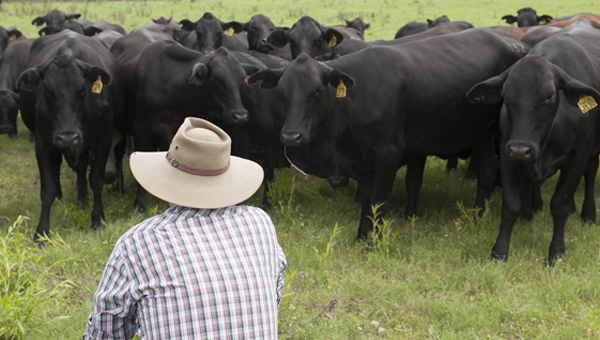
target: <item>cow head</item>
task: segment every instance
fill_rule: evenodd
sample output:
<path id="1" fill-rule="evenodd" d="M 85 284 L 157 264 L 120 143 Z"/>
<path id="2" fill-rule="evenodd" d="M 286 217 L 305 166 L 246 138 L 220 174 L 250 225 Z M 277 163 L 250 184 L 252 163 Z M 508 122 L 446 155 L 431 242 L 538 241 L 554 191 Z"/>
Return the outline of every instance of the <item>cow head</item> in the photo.
<path id="1" fill-rule="evenodd" d="M 213 51 L 222 46 L 223 38 L 223 34 L 235 33 L 239 33 L 242 31 L 243 25 L 238 22 L 233 21 L 225 24 L 215 17 L 210 13 L 206 12 L 201 19 L 194 23 L 189 20 L 185 19 L 179 22 L 185 30 L 194 31 L 197 36 L 197 42 L 199 51 Z"/>
<path id="2" fill-rule="evenodd" d="M 188 83 L 192 85 L 197 86 L 202 94 L 206 94 L 210 96 L 216 107 L 215 111 L 220 111 L 220 118 L 226 125 L 243 124 L 248 120 L 248 112 L 244 107 L 242 103 L 240 92 L 241 87 L 245 85 L 246 74 L 250 75 L 258 71 L 258 67 L 252 65 L 240 64 L 238 60 L 225 48 L 221 47 L 216 52 L 211 54 L 201 62 L 196 63 L 193 67 Z"/>
<path id="3" fill-rule="evenodd" d="M 518 27 L 527 27 L 545 24 L 554 18 L 552 16 L 546 15 L 538 16 L 535 10 L 529 7 L 517 10 L 518 16 L 508 15 L 503 16 L 502 19 L 506 21 L 506 23 L 511 24 L 517 22 Z"/>
<path id="4" fill-rule="evenodd" d="M 594 89 L 571 77 L 560 68 L 537 55 L 528 55 L 520 60 L 502 74 L 475 85 L 467 94 L 467 99 L 474 103 L 496 103 L 503 100 L 507 110 L 507 116 L 511 131 L 505 150 L 507 157 L 513 160 L 534 161 L 538 159 L 548 140 L 559 106 L 561 98 L 565 98 L 569 104 L 577 107 L 581 98 L 585 96 L 592 96 L 596 102 L 600 104 L 600 93 Z"/>
<path id="5" fill-rule="evenodd" d="M 358 17 L 351 21 L 347 20 L 345 20 L 347 28 L 348 26 L 357 30 L 364 36 L 364 31 L 366 30 L 370 27 L 370 23 L 366 23 L 359 17 Z"/>
<path id="6" fill-rule="evenodd" d="M 269 36 L 276 28 L 275 26 L 269 18 L 261 14 L 252 17 L 251 20 L 244 24 L 242 29 L 248 32 L 247 37 L 248 39 L 249 49 L 258 51 L 262 53 L 267 53 L 272 50 L 273 50 L 274 46 L 268 43 L 267 39 Z"/>
<path id="7" fill-rule="evenodd" d="M 157 24 L 168 25 L 171 23 L 172 17 L 171 15 L 171 17 L 167 19 L 161 16 L 159 19 L 151 19 L 153 22 Z"/>
<path id="8" fill-rule="evenodd" d="M 106 87 L 111 85 L 111 76 L 103 69 L 66 55 L 60 55 L 39 66 L 24 71 L 17 80 L 17 88 L 37 92 L 42 99 L 41 103 L 46 106 L 44 112 L 36 111 L 36 115 L 49 115 L 45 118 L 52 124 L 52 143 L 57 147 L 74 147 L 83 143 L 84 132 L 82 128 L 86 123 L 90 116 L 105 115 L 106 119 L 110 119 L 106 112 L 110 107 L 109 101 L 106 96 L 107 91 Z"/>
<path id="9" fill-rule="evenodd" d="M 445 15 L 442 16 L 437 18 L 438 19 L 433 20 L 427 19 L 427 24 L 430 29 L 444 23 L 449 22 L 450 22 L 450 19 Z"/>
<path id="10" fill-rule="evenodd" d="M 277 29 L 272 32 L 266 40 L 275 47 L 282 48 L 289 42 L 293 60 L 303 52 L 311 57 L 315 57 L 330 52 L 330 48 L 338 45 L 344 40 L 343 35 L 333 28 L 326 29 L 313 19 L 305 15 L 297 22 L 293 26 L 291 30 L 287 31 L 283 29 Z"/>
<path id="11" fill-rule="evenodd" d="M 271 69 L 261 71 L 247 79 L 250 85 L 260 80 L 263 88 L 277 87 L 284 102 L 286 113 L 286 119 L 281 130 L 280 137 L 282 144 L 290 146 L 304 146 L 310 143 L 311 135 L 315 126 L 328 118 L 326 112 L 330 111 L 335 104 L 336 99 L 336 92 L 341 80 L 346 88 L 354 86 L 354 80 L 349 76 L 340 70 L 331 68 L 311 58 L 303 53 L 284 69 L 275 70 Z"/>
<path id="12" fill-rule="evenodd" d="M 17 125 L 16 121 L 18 112 L 19 95 L 16 93 L 9 90 L 0 90 L 0 134 L 6 134 L 13 135 L 17 133 Z"/>
<path id="13" fill-rule="evenodd" d="M 68 14 L 68 15 L 61 11 L 54 9 L 43 16 L 35 18 L 32 22 L 33 25 L 40 26 L 46 24 L 46 26 L 52 27 L 58 32 L 62 26 L 66 21 L 75 20 L 79 18 L 82 14 Z"/>

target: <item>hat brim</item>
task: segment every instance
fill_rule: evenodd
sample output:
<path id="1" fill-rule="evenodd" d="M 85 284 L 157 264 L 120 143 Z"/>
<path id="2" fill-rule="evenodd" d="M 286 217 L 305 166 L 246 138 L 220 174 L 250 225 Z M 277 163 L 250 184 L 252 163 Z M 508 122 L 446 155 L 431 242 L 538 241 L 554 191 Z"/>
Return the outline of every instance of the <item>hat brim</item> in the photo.
<path id="1" fill-rule="evenodd" d="M 233 156 L 230 157 L 230 167 L 224 174 L 213 176 L 206 176 L 190 174 L 172 166 L 166 159 L 167 152 L 134 152 L 130 157 L 129 163 L 133 174 L 140 185 L 154 196 L 171 203 L 190 208 L 215 209 L 235 205 L 248 199 L 260 188 L 264 175 L 262 168 L 255 162 Z"/>

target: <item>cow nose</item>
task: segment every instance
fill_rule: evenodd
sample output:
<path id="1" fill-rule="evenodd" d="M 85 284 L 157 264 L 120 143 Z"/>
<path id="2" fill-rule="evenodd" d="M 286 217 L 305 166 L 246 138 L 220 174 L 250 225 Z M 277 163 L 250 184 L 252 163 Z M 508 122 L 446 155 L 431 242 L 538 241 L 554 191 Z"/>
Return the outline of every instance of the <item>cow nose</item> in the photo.
<path id="1" fill-rule="evenodd" d="M 70 131 L 64 132 L 56 133 L 53 140 L 53 144 L 58 147 L 72 147 L 76 146 L 80 144 L 82 140 L 80 132 Z"/>
<path id="2" fill-rule="evenodd" d="M 302 135 L 303 134 L 294 132 L 292 133 L 288 133 L 282 132 L 281 135 L 281 140 L 282 144 L 289 146 L 301 146 L 302 142 Z"/>
<path id="3" fill-rule="evenodd" d="M 529 146 L 516 144 L 517 145 L 511 145 L 508 147 L 509 151 L 509 155 L 510 159 L 515 160 L 520 160 L 527 161 L 531 160 L 532 156 L 532 147 Z"/>
<path id="4" fill-rule="evenodd" d="M 13 130 L 12 126 L 8 125 L 4 125 L 0 126 L 0 134 L 6 134 L 12 132 Z"/>
<path id="5" fill-rule="evenodd" d="M 339 187 L 344 187 L 348 185 L 349 181 L 348 177 L 342 176 L 330 176 L 329 178 L 328 176 L 328 181 L 332 187 L 336 188 Z"/>
<path id="6" fill-rule="evenodd" d="M 232 112 L 232 113 L 234 124 L 242 124 L 247 122 L 248 120 L 248 113 L 246 110 L 242 110 L 240 111 L 236 111 Z"/>

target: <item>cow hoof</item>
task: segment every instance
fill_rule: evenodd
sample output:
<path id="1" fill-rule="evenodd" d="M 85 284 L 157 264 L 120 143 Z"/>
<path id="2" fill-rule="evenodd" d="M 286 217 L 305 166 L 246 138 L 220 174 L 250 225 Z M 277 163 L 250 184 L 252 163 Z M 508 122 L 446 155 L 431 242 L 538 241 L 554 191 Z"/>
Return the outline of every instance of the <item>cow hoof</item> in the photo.
<path id="1" fill-rule="evenodd" d="M 490 260 L 494 262 L 506 262 L 508 258 L 508 256 L 507 254 L 503 255 L 501 255 L 493 251 L 490 257 Z"/>

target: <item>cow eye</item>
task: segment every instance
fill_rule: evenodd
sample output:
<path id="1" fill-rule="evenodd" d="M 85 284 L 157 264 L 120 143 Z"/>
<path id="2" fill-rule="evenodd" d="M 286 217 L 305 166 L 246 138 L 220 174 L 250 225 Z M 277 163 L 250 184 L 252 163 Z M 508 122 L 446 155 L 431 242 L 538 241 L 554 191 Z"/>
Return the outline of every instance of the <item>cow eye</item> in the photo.
<path id="1" fill-rule="evenodd" d="M 549 95 L 548 94 L 547 100 L 548 102 L 552 102 L 555 98 L 555 94 L 554 92 L 552 93 Z"/>

